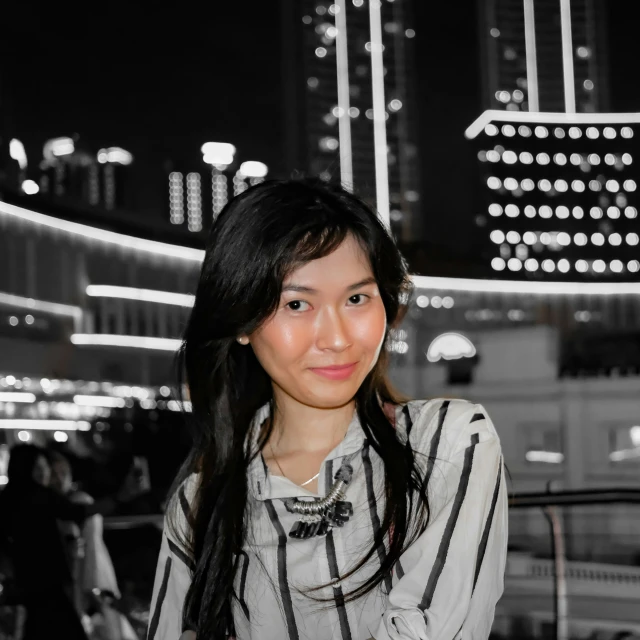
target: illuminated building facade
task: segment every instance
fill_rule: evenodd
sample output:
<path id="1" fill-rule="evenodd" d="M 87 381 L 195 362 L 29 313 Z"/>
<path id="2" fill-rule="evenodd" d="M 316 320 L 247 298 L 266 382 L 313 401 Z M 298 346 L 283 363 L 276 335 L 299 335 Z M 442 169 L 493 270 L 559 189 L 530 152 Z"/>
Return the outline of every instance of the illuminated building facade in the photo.
<path id="1" fill-rule="evenodd" d="M 478 0 L 478 8 L 484 99 L 485 108 L 515 111 L 529 111 L 525 39 L 525 14 L 522 1 L 502 0 Z M 606 111 L 609 107 L 609 98 L 604 7 L 604 0 L 571 0 L 571 22 L 576 110 L 583 113 Z M 562 112 L 566 109 L 562 75 L 563 58 L 560 16 L 561 4 L 558 0 L 535 0 L 531 2 L 535 27 L 535 46 L 537 54 L 537 77 L 540 111 Z"/>
<path id="2" fill-rule="evenodd" d="M 467 129 L 467 137 L 473 139 L 476 145 L 485 195 L 480 219 L 485 240 L 484 254 L 494 271 L 514 274 L 520 272 L 534 278 L 546 277 L 555 280 L 637 280 L 640 269 L 638 254 L 640 223 L 638 215 L 637 173 L 634 167 L 639 158 L 640 114 L 571 114 L 488 111 Z"/>
<path id="3" fill-rule="evenodd" d="M 286 131 L 289 167 L 330 180 L 340 180 L 341 170 L 340 143 L 341 119 L 349 119 L 353 190 L 376 207 L 376 178 L 374 134 L 374 97 L 372 87 L 372 42 L 369 0 L 345 0 L 342 4 L 321 0 L 283 0 L 286 40 L 285 64 L 287 119 Z M 390 225 L 397 238 L 409 240 L 420 235 L 420 203 L 418 150 L 415 143 L 417 123 L 416 119 L 414 41 L 411 0 L 381 3 L 381 13 L 384 74 L 384 116 L 386 120 L 386 159 L 388 171 Z M 346 29 L 345 63 L 341 65 L 338 59 L 339 26 L 341 18 Z M 344 82 L 348 95 L 339 96 L 339 82 Z"/>

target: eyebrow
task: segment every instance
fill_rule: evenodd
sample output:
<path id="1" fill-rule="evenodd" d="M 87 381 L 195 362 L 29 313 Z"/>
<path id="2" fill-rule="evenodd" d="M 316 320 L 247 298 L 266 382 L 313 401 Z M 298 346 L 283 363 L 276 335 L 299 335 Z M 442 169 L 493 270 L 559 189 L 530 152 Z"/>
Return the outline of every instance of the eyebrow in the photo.
<path id="1" fill-rule="evenodd" d="M 282 291 L 285 292 L 291 291 L 296 292 L 314 294 L 318 293 L 318 290 L 307 286 L 292 284 L 283 287 Z M 367 285 L 373 284 L 377 284 L 377 280 L 373 277 L 369 277 L 365 279 L 350 285 L 344 290 L 349 291 L 355 290 Z"/>

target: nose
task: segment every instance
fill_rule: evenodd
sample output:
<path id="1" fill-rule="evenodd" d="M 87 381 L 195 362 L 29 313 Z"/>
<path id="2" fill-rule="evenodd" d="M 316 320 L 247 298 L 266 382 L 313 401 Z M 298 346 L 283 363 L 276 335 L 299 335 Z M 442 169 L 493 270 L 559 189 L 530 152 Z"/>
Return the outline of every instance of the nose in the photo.
<path id="1" fill-rule="evenodd" d="M 351 346 L 351 341 L 349 329 L 347 322 L 335 308 L 326 308 L 317 316 L 316 337 L 316 345 L 321 350 L 325 350 L 342 351 Z"/>

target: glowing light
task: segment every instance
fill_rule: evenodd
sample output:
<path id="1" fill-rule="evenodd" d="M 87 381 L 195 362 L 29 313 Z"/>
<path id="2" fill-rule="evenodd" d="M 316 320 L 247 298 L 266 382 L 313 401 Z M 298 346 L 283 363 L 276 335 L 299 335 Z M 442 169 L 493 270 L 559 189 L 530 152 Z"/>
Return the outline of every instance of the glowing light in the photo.
<path id="1" fill-rule="evenodd" d="M 572 190 L 579 193 L 584 192 L 586 187 L 584 182 L 580 180 L 574 180 L 571 185 Z"/>
<path id="2" fill-rule="evenodd" d="M 628 153 L 624 153 L 621 158 L 622 161 L 624 165 L 628 165 L 627 166 L 632 164 L 632 156 Z"/>
<path id="3" fill-rule="evenodd" d="M 319 58 L 324 58 L 327 54 L 327 49 L 324 47 L 317 47 L 315 50 L 315 55 Z"/>
<path id="4" fill-rule="evenodd" d="M 486 135 L 490 136 L 494 136 L 498 134 L 499 132 L 498 128 L 494 125 L 493 124 L 490 124 L 486 125 L 485 130 Z"/>
<path id="5" fill-rule="evenodd" d="M 556 208 L 556 216 L 560 219 L 565 219 L 569 217 L 570 216 L 570 212 L 568 208 L 568 207 L 561 205 Z"/>
<path id="6" fill-rule="evenodd" d="M 559 245 L 564 246 L 569 246 L 571 243 L 571 238 L 569 234 L 565 232 L 559 232 L 557 235 L 556 239 Z"/>
<path id="7" fill-rule="evenodd" d="M 427 296 L 421 295 L 417 297 L 416 302 L 417 306 L 421 308 L 427 308 L 429 305 L 429 297 Z"/>
<path id="8" fill-rule="evenodd" d="M 623 189 L 628 192 L 632 192 L 636 191 L 637 185 L 635 181 L 631 179 L 629 179 L 624 181 L 623 185 Z"/>
<path id="9" fill-rule="evenodd" d="M 90 430 L 91 426 L 89 422 L 84 421 L 62 420 L 14 419 L 0 419 L 0 429 L 31 430 L 39 430 L 86 431 Z"/>
<path id="10" fill-rule="evenodd" d="M 547 272 L 550 273 L 554 271 L 556 266 L 553 260 L 549 259 L 545 259 L 542 263 L 542 269 Z"/>
<path id="11" fill-rule="evenodd" d="M 593 263 L 593 270 L 598 273 L 603 273 L 606 269 L 606 265 L 604 261 L 602 260 L 595 260 Z"/>
<path id="12" fill-rule="evenodd" d="M 453 308 L 454 304 L 454 302 L 453 298 L 449 296 L 446 296 L 442 298 L 442 306 L 447 309 L 449 309 Z"/>
<path id="13" fill-rule="evenodd" d="M 501 271 L 505 269 L 506 265 L 505 260 L 502 258 L 498 257 L 494 257 L 491 262 L 491 268 L 497 271 Z"/>
<path id="14" fill-rule="evenodd" d="M 544 205 L 539 208 L 539 214 L 541 218 L 547 219 L 551 218 L 553 215 L 553 211 L 551 207 L 547 205 Z"/>
<path id="15" fill-rule="evenodd" d="M 599 207 L 592 207 L 590 210 L 590 214 L 591 218 L 596 219 L 601 219 L 603 216 L 603 212 L 601 208 Z"/>
<path id="16" fill-rule="evenodd" d="M 558 153 L 554 155 L 554 162 L 559 165 L 562 166 L 566 165 L 567 161 L 567 158 L 565 154 L 561 153 Z"/>
<path id="17" fill-rule="evenodd" d="M 188 230 L 192 232 L 198 232 L 202 230 L 202 206 L 201 179 L 198 173 L 192 172 L 187 175 L 187 201 L 188 223 Z"/>
<path id="18" fill-rule="evenodd" d="M 83 312 L 80 307 L 28 298 L 7 293 L 0 292 L 0 304 L 54 315 L 68 317 L 80 320 Z"/>
<path id="19" fill-rule="evenodd" d="M 81 334 L 77 333 L 71 335 L 70 339 L 73 344 L 81 346 L 101 346 L 145 349 L 167 351 L 176 351 L 181 344 L 181 340 L 175 339 L 123 335 L 101 334 Z"/>
<path id="20" fill-rule="evenodd" d="M 441 308 L 442 304 L 442 300 L 440 296 L 435 296 L 431 298 L 431 305 L 432 307 L 437 309 Z"/>
<path id="21" fill-rule="evenodd" d="M 410 39 L 414 38 L 416 34 L 415 30 L 411 29 L 407 29 L 405 32 L 405 36 Z"/>
<path id="22" fill-rule="evenodd" d="M 635 246 L 638 245 L 639 241 L 639 237 L 637 233 L 629 233 L 625 236 L 625 240 L 627 244 L 631 246 Z"/>
<path id="23" fill-rule="evenodd" d="M 122 398 L 107 396 L 76 395 L 73 398 L 73 402 L 78 405 L 83 406 L 114 408 L 124 408 L 125 404 L 125 400 Z"/>
<path id="24" fill-rule="evenodd" d="M 572 214 L 575 219 L 582 219 L 584 216 L 584 211 L 581 206 L 577 206 L 572 209 Z"/>
<path id="25" fill-rule="evenodd" d="M 58 442 L 62 443 L 67 442 L 69 438 L 67 433 L 63 431 L 55 431 L 53 435 L 55 441 Z"/>
<path id="26" fill-rule="evenodd" d="M 616 273 L 620 273 L 623 271 L 624 267 L 623 263 L 619 260 L 612 260 L 609 266 L 612 272 Z"/>
<path id="27" fill-rule="evenodd" d="M 562 179 L 558 179 L 560 180 L 556 180 L 554 186 L 557 191 L 562 192 L 566 192 L 568 189 L 568 185 L 566 181 Z"/>
<path id="28" fill-rule="evenodd" d="M 587 244 L 588 240 L 586 234 L 582 233 L 576 233 L 574 237 L 574 243 L 578 246 L 584 246 Z"/>
<path id="29" fill-rule="evenodd" d="M 628 139 L 632 138 L 634 134 L 632 129 L 630 128 L 632 127 L 625 126 L 621 128 L 620 133 L 620 134 L 623 138 Z"/>
<path id="30" fill-rule="evenodd" d="M 577 139 L 581 137 L 582 135 L 582 131 L 577 127 L 570 127 L 569 130 L 569 136 L 573 139 Z"/>
<path id="31" fill-rule="evenodd" d="M 490 237 L 491 241 L 497 244 L 502 244 L 505 240 L 505 233 L 500 230 L 493 230 L 490 235 Z"/>
<path id="32" fill-rule="evenodd" d="M 525 261 L 524 266 L 527 271 L 533 272 L 538 270 L 539 266 L 538 261 L 534 258 L 530 258 Z"/>
<path id="33" fill-rule="evenodd" d="M 98 152 L 97 157 L 98 161 L 103 164 L 108 163 L 124 165 L 130 165 L 133 161 L 133 155 L 128 151 L 119 147 L 111 147 L 106 149 L 102 149 Z"/>
<path id="34" fill-rule="evenodd" d="M 549 164 L 550 160 L 549 154 L 545 153 L 540 153 L 536 156 L 536 160 L 540 165 L 545 165 Z"/>
<path id="35" fill-rule="evenodd" d="M 604 160 L 606 164 L 611 166 L 615 165 L 616 161 L 616 159 L 615 155 L 611 153 L 607 153 L 605 156 Z"/>
<path id="36" fill-rule="evenodd" d="M 564 454 L 558 452 L 530 450 L 526 452 L 525 457 L 528 462 L 537 462 L 555 464 L 561 464 L 564 460 Z"/>
<path id="37" fill-rule="evenodd" d="M 48 140 L 44 145 L 43 150 L 43 155 L 46 160 L 51 161 L 55 160 L 56 157 L 73 154 L 75 150 L 74 141 L 69 137 L 61 137 Z"/>
<path id="38" fill-rule="evenodd" d="M 527 165 L 532 164 L 533 160 L 533 156 L 531 153 L 527 152 L 521 152 L 519 158 L 522 163 Z"/>
<path id="39" fill-rule="evenodd" d="M 506 240 L 511 244 L 516 244 L 520 242 L 520 235 L 518 232 L 514 231 L 509 231 L 506 235 Z"/>
<path id="40" fill-rule="evenodd" d="M 504 187 L 508 190 L 512 191 L 517 189 L 518 187 L 518 181 L 512 177 L 508 177 L 504 179 Z"/>
<path id="41" fill-rule="evenodd" d="M 559 139 L 563 139 L 566 135 L 564 129 L 560 128 L 561 127 L 558 127 L 554 128 L 554 133 L 555 137 Z"/>
<path id="42" fill-rule="evenodd" d="M 538 189 L 545 192 L 549 191 L 551 189 L 551 185 L 550 181 L 546 179 L 543 179 L 538 182 Z"/>
<path id="43" fill-rule="evenodd" d="M 449 332 L 437 336 L 430 344 L 426 354 L 428 360 L 433 363 L 437 362 L 442 359 L 447 360 L 451 360 L 463 358 L 473 358 L 476 354 L 476 349 L 472 342 L 466 337 L 458 333 Z"/>
<path id="44" fill-rule="evenodd" d="M 522 262 L 519 259 L 515 258 L 510 258 L 507 265 L 510 271 L 517 271 L 521 270 L 522 266 Z"/>
<path id="45" fill-rule="evenodd" d="M 29 442 L 31 439 L 31 435 L 28 431 L 22 430 L 18 432 L 17 436 L 20 441 L 25 442 Z"/>
<path id="46" fill-rule="evenodd" d="M 9 147 L 9 153 L 10 157 L 18 163 L 20 169 L 25 170 L 28 164 L 26 152 L 23 143 L 19 140 L 14 138 L 10 140 Z"/>
<path id="47" fill-rule="evenodd" d="M 600 134 L 597 128 L 593 127 L 588 127 L 586 130 L 586 134 L 588 138 L 592 139 L 596 139 L 598 138 Z"/>
<path id="48" fill-rule="evenodd" d="M 170 217 L 170 222 L 173 224 L 182 224 L 184 221 L 184 199 L 183 174 L 179 172 L 172 172 L 169 176 Z"/>
<path id="49" fill-rule="evenodd" d="M 576 166 L 580 165 L 582 163 L 582 159 L 581 155 L 576 153 L 572 153 L 570 156 L 570 163 Z"/>
<path id="50" fill-rule="evenodd" d="M 513 125 L 507 124 L 502 127 L 502 134 L 507 137 L 512 137 L 515 135 L 516 131 Z"/>
<path id="51" fill-rule="evenodd" d="M 523 234 L 523 242 L 528 245 L 532 246 L 533 245 L 537 242 L 537 237 L 535 233 L 531 231 L 528 231 Z"/>
<path id="52" fill-rule="evenodd" d="M 606 189 L 611 192 L 616 192 L 619 190 L 620 186 L 618 182 L 618 181 L 611 179 L 606 181 Z"/>
<path id="53" fill-rule="evenodd" d="M 532 134 L 531 128 L 525 125 L 521 125 L 520 127 L 519 125 L 518 131 L 519 135 L 523 137 L 530 137 Z"/>
<path id="54" fill-rule="evenodd" d="M 487 160 L 494 163 L 499 161 L 500 159 L 500 155 L 498 151 L 494 150 L 489 150 L 486 155 L 487 155 Z"/>
<path id="55" fill-rule="evenodd" d="M 636 260 L 632 260 L 628 262 L 627 267 L 627 268 L 630 272 L 635 273 L 639 271 L 640 269 L 640 262 Z"/>
<path id="56" fill-rule="evenodd" d="M 23 181 L 21 187 L 24 193 L 28 195 L 34 195 L 38 193 L 40 189 L 39 185 L 35 181 L 28 179 Z"/>
<path id="57" fill-rule="evenodd" d="M 492 176 L 487 179 L 487 186 L 491 189 L 495 189 L 493 190 L 499 189 L 502 185 L 502 183 L 500 179 L 494 176 Z"/>
<path id="58" fill-rule="evenodd" d="M 581 273 L 584 273 L 588 271 L 589 266 L 586 260 L 578 260 L 576 263 L 576 270 Z"/>
<path id="59" fill-rule="evenodd" d="M 338 149 L 339 143 L 338 139 L 334 137 L 328 136 L 329 137 L 324 137 L 319 140 L 319 146 L 322 151 L 334 151 Z"/>
<path id="60" fill-rule="evenodd" d="M 492 203 L 489 207 L 488 210 L 489 214 L 494 217 L 498 217 L 499 216 L 503 213 L 503 209 L 501 205 L 496 203 Z"/>
<path id="61" fill-rule="evenodd" d="M 570 264 L 568 260 L 563 258 L 559 260 L 558 265 L 558 270 L 563 273 L 567 273 L 570 269 Z"/>
<path id="62" fill-rule="evenodd" d="M 598 232 L 591 235 L 591 243 L 597 246 L 603 246 L 605 241 L 603 233 Z"/>
<path id="63" fill-rule="evenodd" d="M 521 188 L 525 191 L 531 191 L 535 188 L 535 184 L 533 180 L 531 179 L 526 179 L 521 182 Z"/>
<path id="64" fill-rule="evenodd" d="M 621 214 L 620 209 L 615 206 L 611 206 L 607 208 L 607 216 L 612 219 L 619 219 Z"/>
<path id="65" fill-rule="evenodd" d="M 633 219 L 637 218 L 638 214 L 637 210 L 636 208 L 632 206 L 627 206 L 629 207 L 625 207 L 625 216 L 629 219 Z"/>
<path id="66" fill-rule="evenodd" d="M 549 245 L 551 242 L 551 237 L 550 233 L 546 232 L 542 232 L 540 235 L 540 242 L 544 245 Z"/>
<path id="67" fill-rule="evenodd" d="M 235 146 L 229 143 L 217 142 L 208 142 L 202 145 L 201 150 L 204 162 L 216 166 L 226 166 L 232 164 L 236 150 Z"/>
<path id="68" fill-rule="evenodd" d="M 514 164 L 517 162 L 518 158 L 517 154 L 515 152 L 511 151 L 505 151 L 502 156 L 502 160 L 507 164 Z"/>
<path id="69" fill-rule="evenodd" d="M 548 137 L 548 131 L 546 127 L 540 126 L 536 126 L 534 130 L 534 133 L 536 137 L 540 138 L 544 138 Z"/>
<path id="70" fill-rule="evenodd" d="M 268 173 L 268 169 L 267 165 L 261 162 L 257 161 L 244 161 L 240 166 L 239 170 L 244 177 L 257 178 L 262 178 L 266 177 Z"/>
<path id="71" fill-rule="evenodd" d="M 597 180 L 591 180 L 589 183 L 589 187 L 591 191 L 597 192 L 601 191 L 602 187 L 601 183 Z"/>
<path id="72" fill-rule="evenodd" d="M 394 99 L 390 101 L 389 106 L 389 110 L 395 112 L 399 111 L 403 106 L 403 103 L 398 99 Z"/>
<path id="73" fill-rule="evenodd" d="M 5 202 L 0 202 L 0 215 L 7 215 L 68 233 L 128 248 L 137 251 L 146 252 L 166 257 L 177 258 L 195 262 L 202 262 L 204 255 L 204 251 L 125 235 L 56 218 L 11 205 Z"/>
<path id="74" fill-rule="evenodd" d="M 30 404 L 35 402 L 36 398 L 33 393 L 23 392 L 0 392 L 0 402 L 4 402 L 23 403 Z"/>
<path id="75" fill-rule="evenodd" d="M 512 204 L 508 204 L 505 208 L 504 213 L 509 217 L 513 218 L 518 216 L 520 212 L 518 207 L 516 205 Z"/>

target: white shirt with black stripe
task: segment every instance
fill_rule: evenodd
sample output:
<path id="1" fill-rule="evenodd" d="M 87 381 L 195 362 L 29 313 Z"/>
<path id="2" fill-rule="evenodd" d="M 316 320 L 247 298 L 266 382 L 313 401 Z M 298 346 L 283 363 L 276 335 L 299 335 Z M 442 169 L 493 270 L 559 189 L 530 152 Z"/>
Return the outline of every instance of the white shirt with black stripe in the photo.
<path id="1" fill-rule="evenodd" d="M 402 555 L 391 576 L 365 597 L 345 605 L 343 595 L 369 577 L 379 566 L 381 548 L 360 571 L 337 587 L 326 587 L 318 593 L 332 599 L 329 605 L 312 601 L 301 590 L 331 581 L 338 573 L 345 574 L 365 554 L 384 515 L 384 463 L 366 439 L 356 412 L 343 441 L 324 459 L 318 482 L 319 496 L 269 472 L 261 456 L 257 456 L 248 471 L 250 517 L 248 539 L 237 565 L 234 608 L 235 633 L 238 640 L 483 640 L 489 637 L 497 601 L 502 596 L 508 534 L 506 485 L 499 437 L 484 407 L 464 400 L 416 400 L 396 408 L 396 428 L 400 439 L 408 436 L 417 460 L 429 460 L 422 466 L 428 478 L 428 494 L 431 513 L 428 528 Z M 190 582 L 192 561 L 165 526 L 153 593 L 148 640 L 179 640 L 183 601 Z M 284 499 L 291 497 L 321 497 L 327 493 L 344 456 L 350 456 L 354 473 L 345 498 L 353 504 L 354 516 L 341 528 L 333 528 L 328 535 L 304 540 L 291 538 L 288 534 L 298 517 L 285 509 Z M 197 476 L 192 476 L 172 502 L 185 533 L 187 525 L 183 513 L 196 490 Z M 267 404 L 255 415 L 259 425 L 269 415 Z"/>

